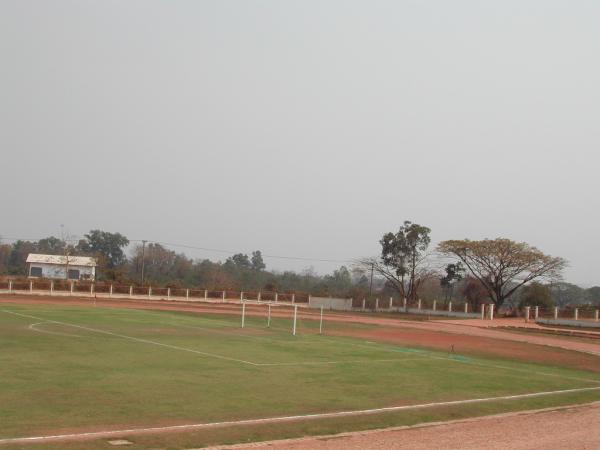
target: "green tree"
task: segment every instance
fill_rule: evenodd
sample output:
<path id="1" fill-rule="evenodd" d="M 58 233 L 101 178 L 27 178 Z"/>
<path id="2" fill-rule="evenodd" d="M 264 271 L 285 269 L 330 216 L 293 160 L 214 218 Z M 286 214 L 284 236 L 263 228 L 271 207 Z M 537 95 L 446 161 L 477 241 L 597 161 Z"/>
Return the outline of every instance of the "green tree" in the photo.
<path id="1" fill-rule="evenodd" d="M 40 253 L 45 254 L 60 255 L 64 254 L 66 250 L 66 246 L 64 241 L 53 236 L 52 236 L 42 239 L 37 242 L 37 251 Z"/>
<path id="2" fill-rule="evenodd" d="M 572 304 L 574 305 L 583 303 L 586 296 L 586 291 L 580 287 L 570 283 L 562 282 L 550 284 L 549 288 L 556 305 L 562 308 Z"/>
<path id="3" fill-rule="evenodd" d="M 545 309 L 549 309 L 553 307 L 555 303 L 550 290 L 547 286 L 535 281 L 534 281 L 528 285 L 524 286 L 520 294 L 519 309 L 522 309 L 526 306 L 537 306 Z"/>
<path id="4" fill-rule="evenodd" d="M 526 284 L 536 279 L 557 280 L 567 263 L 563 258 L 546 255 L 536 248 L 526 243 L 518 243 L 508 239 L 499 238 L 492 240 L 471 241 L 467 239 L 463 240 L 450 240 L 441 242 L 438 246 L 438 251 L 442 254 L 455 257 L 465 264 L 473 276 L 479 280 L 488 292 L 488 296 L 498 308 L 518 290 Z"/>
<path id="5" fill-rule="evenodd" d="M 385 234 L 380 241 L 382 249 L 380 258 L 363 259 L 360 263 L 364 270 L 373 270 L 392 284 L 402 297 L 406 298 L 411 302 L 416 302 L 419 289 L 425 280 L 431 277 L 432 273 L 427 264 L 427 249 L 430 243 L 430 228 L 409 221 L 405 221 L 396 233 L 390 232 Z"/>
<path id="6" fill-rule="evenodd" d="M 227 259 L 225 264 L 231 266 L 236 269 L 241 270 L 247 270 L 253 268 L 249 258 L 247 254 L 238 253 Z"/>
<path id="7" fill-rule="evenodd" d="M 9 261 L 12 250 L 12 246 L 8 244 L 0 244 L 0 274 L 4 275 L 9 273 Z"/>
<path id="8" fill-rule="evenodd" d="M 594 305 L 600 305 L 600 287 L 598 286 L 594 286 L 585 290 L 585 299 L 589 302 Z"/>
<path id="9" fill-rule="evenodd" d="M 13 243 L 9 258 L 8 259 L 8 273 L 12 275 L 18 275 L 23 276 L 27 275 L 27 265 L 26 261 L 27 257 L 30 253 L 37 253 L 37 246 L 34 242 L 19 240 Z"/>
<path id="10" fill-rule="evenodd" d="M 78 252 L 93 256 L 98 259 L 98 265 L 101 271 L 103 271 L 106 278 L 117 279 L 122 278 L 125 269 L 124 264 L 128 262 L 123 249 L 129 244 L 129 240 L 124 236 L 119 233 L 112 233 L 99 230 L 91 230 L 89 233 L 84 235 L 85 239 L 80 240 L 76 248 Z"/>
<path id="11" fill-rule="evenodd" d="M 350 290 L 352 286 L 352 282 L 351 275 L 349 271 L 346 266 L 342 266 L 336 270 L 330 275 L 324 276 L 324 286 L 328 294 L 335 295 L 344 295 Z"/>
<path id="12" fill-rule="evenodd" d="M 465 271 L 460 261 L 456 263 L 452 263 L 447 265 L 445 269 L 445 275 L 440 278 L 440 284 L 444 290 L 446 294 L 446 299 L 452 299 L 454 287 L 456 283 L 463 279 L 464 270 Z"/>
<path id="13" fill-rule="evenodd" d="M 265 269 L 266 269 L 266 265 L 263 260 L 262 254 L 260 250 L 257 250 L 252 253 L 251 262 L 252 269 L 256 271 L 261 271 Z"/>
<path id="14" fill-rule="evenodd" d="M 461 293 L 470 306 L 472 311 L 478 311 L 480 306 L 488 297 L 488 293 L 486 288 L 482 284 L 479 280 L 472 276 L 468 275 L 465 279 L 462 285 L 461 289 Z"/>

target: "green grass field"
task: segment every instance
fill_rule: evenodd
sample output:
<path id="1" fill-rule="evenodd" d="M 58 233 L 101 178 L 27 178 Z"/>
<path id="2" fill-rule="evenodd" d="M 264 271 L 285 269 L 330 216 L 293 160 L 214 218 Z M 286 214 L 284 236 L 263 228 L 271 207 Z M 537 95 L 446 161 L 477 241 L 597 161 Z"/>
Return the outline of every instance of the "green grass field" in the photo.
<path id="1" fill-rule="evenodd" d="M 578 370 L 512 361 L 472 357 L 317 334 L 318 322 L 300 321 L 297 336 L 291 336 L 291 318 L 273 318 L 271 329 L 267 328 L 265 318 L 247 317 L 245 329 L 240 328 L 240 316 L 108 308 L 13 304 L 2 303 L 0 311 L 0 439 L 50 434 L 224 421 L 388 407 L 600 386 L 600 375 Z M 377 426 L 372 416 L 361 422 L 360 416 L 347 419 L 342 430 Z M 239 439 L 259 439 L 272 434 L 254 434 L 249 438 L 230 433 L 216 440 L 229 443 Z M 407 423 L 405 413 L 402 420 L 381 419 L 381 426 Z M 492 412 L 508 410 L 513 406 L 502 400 Z M 600 398 L 600 391 L 588 391 L 586 398 L 593 400 Z M 284 435 L 303 434 L 307 429 L 297 429 Z M 571 398 L 581 402 L 582 393 L 573 393 Z M 356 324 L 336 324 L 335 327 L 361 327 Z M 482 406 L 472 406 L 472 414 L 477 415 Z M 565 401 L 566 394 L 560 394 L 557 404 Z M 460 409 L 468 416 L 469 407 Z M 199 445 L 204 442 L 185 443 Z"/>

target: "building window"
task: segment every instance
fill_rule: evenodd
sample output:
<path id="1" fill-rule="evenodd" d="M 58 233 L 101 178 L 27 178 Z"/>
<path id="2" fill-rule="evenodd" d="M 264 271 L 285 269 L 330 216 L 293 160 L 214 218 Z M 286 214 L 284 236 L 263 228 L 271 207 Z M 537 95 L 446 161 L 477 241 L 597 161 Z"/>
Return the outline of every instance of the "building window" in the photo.
<path id="1" fill-rule="evenodd" d="M 42 277 L 42 268 L 40 267 L 31 267 L 30 270 L 30 276 L 33 277 Z"/>
<path id="2" fill-rule="evenodd" d="M 68 279 L 73 280 L 79 280 L 80 276 L 80 271 L 76 269 L 69 269 L 68 272 Z"/>

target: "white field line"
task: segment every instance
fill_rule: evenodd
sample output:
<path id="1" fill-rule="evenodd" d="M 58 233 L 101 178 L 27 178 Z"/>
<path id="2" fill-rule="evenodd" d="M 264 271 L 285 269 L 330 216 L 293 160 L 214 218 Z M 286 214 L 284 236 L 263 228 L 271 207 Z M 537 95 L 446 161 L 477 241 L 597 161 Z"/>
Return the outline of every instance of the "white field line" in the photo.
<path id="1" fill-rule="evenodd" d="M 291 448 L 292 444 L 311 442 L 315 440 L 324 441 L 356 436 L 367 436 L 389 432 L 410 430 L 429 429 L 441 426 L 475 423 L 483 425 L 487 422 L 505 418 L 519 417 L 542 413 L 579 410 L 586 408 L 591 408 L 600 406 L 600 401 L 594 401 L 585 403 L 526 410 L 520 410 L 502 413 L 480 416 L 476 416 L 459 419 L 429 422 L 423 422 L 412 425 L 404 425 L 355 431 L 343 432 L 335 434 L 310 436 L 278 439 L 251 443 L 242 443 L 230 445 L 218 445 L 206 447 L 202 447 L 202 450 L 227 450 L 254 448 L 268 448 L 272 445 L 281 446 L 289 443 Z M 201 450 L 197 448 L 187 450 Z"/>
<path id="2" fill-rule="evenodd" d="M 214 358 L 236 362 L 256 366 L 258 364 L 252 362 L 211 353 L 204 352 L 183 347 L 162 343 L 146 339 L 134 337 L 103 330 L 52 320 L 46 320 L 42 318 L 26 314 L 23 314 L 6 310 L 2 310 L 2 312 L 36 320 L 44 320 L 47 322 L 60 324 L 77 328 L 89 331 L 113 336 L 137 342 L 159 346 L 176 350 L 188 352 Z"/>
<path id="3" fill-rule="evenodd" d="M 592 379 L 559 374 L 550 373 L 527 369 L 485 363 L 472 360 L 469 356 L 468 360 L 464 360 L 455 358 L 432 355 L 425 351 L 415 351 L 409 353 L 414 353 L 423 357 L 428 358 L 449 361 L 489 368 L 494 368 L 512 371 L 522 372 L 528 374 L 533 374 L 574 380 L 579 381 L 591 382 L 593 383 L 600 384 L 600 379 Z M 397 353 L 407 353 L 406 351 L 398 350 L 383 347 L 377 349 L 379 350 Z M 358 346 L 364 348 L 372 348 L 372 347 L 360 344 L 350 343 L 350 345 Z"/>
<path id="4" fill-rule="evenodd" d="M 183 431 L 231 426 L 254 425 L 304 420 L 309 420 L 353 416 L 420 409 L 443 406 L 450 406 L 508 400 L 514 400 L 554 395 L 600 390 L 600 386 L 562 390 L 538 392 L 505 396 L 470 399 L 410 405 L 395 406 L 379 408 L 322 413 L 242 420 L 178 425 L 160 427 L 138 428 L 54 435 L 8 438 L 0 439 L 0 445 L 11 444 L 25 444 L 33 442 L 39 442 L 65 440 L 95 439 L 134 434 Z"/>
<path id="5" fill-rule="evenodd" d="M 239 339 L 244 340 L 247 338 L 258 340 L 274 344 L 278 344 L 287 346 L 290 345 L 323 345 L 324 343 L 322 336 L 312 340 L 301 340 L 297 339 L 283 340 L 272 337 L 239 332 L 239 328 L 233 327 L 228 328 L 229 332 L 222 329 L 217 329 L 199 326 L 180 324 L 170 322 L 165 325 L 168 325 L 177 328 L 197 329 L 205 332 L 239 338 Z M 288 329 L 273 327 L 265 328 L 256 328 L 246 327 L 249 329 L 257 329 L 263 331 L 286 331 L 292 333 Z"/>
<path id="6" fill-rule="evenodd" d="M 422 361 L 422 358 L 404 358 L 400 359 L 396 358 L 397 359 L 379 359 L 357 360 L 324 361 L 294 362 L 270 363 L 259 363 L 258 366 L 285 366 L 308 365 L 317 365 L 340 364 L 356 364 L 378 362 L 398 362 L 413 361 L 418 360 Z"/>
<path id="7" fill-rule="evenodd" d="M 496 368 L 506 370 L 520 371 L 525 373 L 545 376 L 554 377 L 573 380 L 579 381 L 592 382 L 590 383 L 600 384 L 600 380 L 586 378 L 576 377 L 568 375 L 556 374 L 545 372 L 505 366 L 492 364 L 488 364 L 474 361 L 466 361 L 450 358 L 436 357 L 439 359 L 443 359 L 461 363 L 474 365 L 483 367 L 492 368 Z"/>
<path id="8" fill-rule="evenodd" d="M 73 337 L 79 338 L 83 336 L 79 335 L 73 334 L 68 333 L 54 332 L 37 328 L 37 326 L 50 322 L 45 321 L 44 322 L 34 323 L 35 324 L 30 324 L 28 328 L 33 331 L 35 331 L 41 333 L 56 335 L 62 336 Z"/>
<path id="9" fill-rule="evenodd" d="M 90 327 L 53 320 L 45 320 L 39 317 L 7 310 L 1 310 L 2 312 L 22 317 L 45 321 L 40 323 L 53 323 L 108 335 L 142 343 L 155 345 L 171 349 L 193 353 L 208 357 L 211 357 L 241 363 L 257 367 L 295 366 L 310 365 L 341 364 L 352 364 L 384 362 L 401 362 L 411 360 L 410 358 L 353 360 L 339 361 L 316 361 L 294 362 L 272 363 L 258 363 L 229 357 L 213 353 L 209 353 L 187 348 L 136 337 L 130 336 Z"/>

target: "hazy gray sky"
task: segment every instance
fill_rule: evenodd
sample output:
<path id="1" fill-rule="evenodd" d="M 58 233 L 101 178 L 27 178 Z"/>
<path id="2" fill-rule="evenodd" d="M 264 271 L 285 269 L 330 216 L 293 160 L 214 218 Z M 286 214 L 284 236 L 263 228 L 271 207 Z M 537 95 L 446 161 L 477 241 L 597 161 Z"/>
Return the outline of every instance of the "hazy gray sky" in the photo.
<path id="1" fill-rule="evenodd" d="M 600 98 L 600 3 L 596 1 L 242 1 L 58 1 L 0 0 L 0 113 L 1 191 L 0 236 L 29 238 L 60 234 L 60 223 L 77 236 L 93 228 L 120 232 L 132 239 L 146 239 L 247 252 L 260 248 L 264 253 L 344 260 L 378 253 L 380 236 L 408 219 L 431 227 L 434 242 L 451 238 L 505 237 L 530 243 L 551 254 L 565 257 L 572 263 L 565 277 L 580 284 L 600 284 L 599 202 Z M 267 259 L 268 267 L 301 269 L 311 263 Z M 190 256 L 218 259 L 224 256 L 196 250 Z M 317 271 L 330 271 L 336 264 L 314 262 Z"/>

